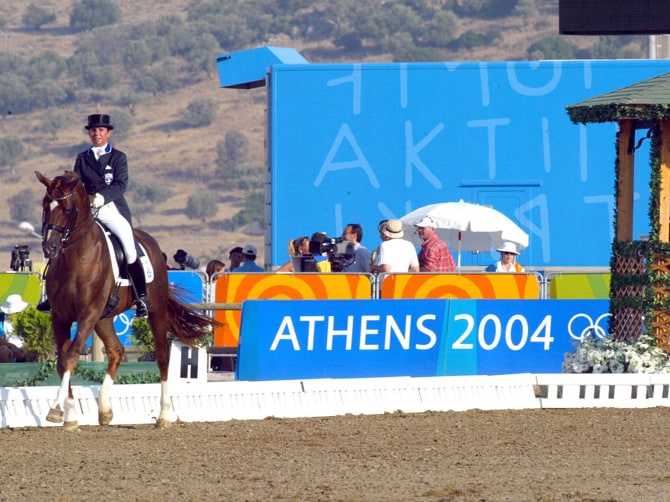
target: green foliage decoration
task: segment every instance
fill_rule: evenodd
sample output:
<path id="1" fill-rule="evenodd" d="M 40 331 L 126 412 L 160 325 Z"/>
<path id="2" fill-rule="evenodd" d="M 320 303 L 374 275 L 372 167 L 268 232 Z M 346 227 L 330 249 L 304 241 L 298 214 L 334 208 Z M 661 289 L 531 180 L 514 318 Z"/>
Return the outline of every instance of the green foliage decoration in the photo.
<path id="1" fill-rule="evenodd" d="M 40 312 L 33 306 L 28 306 L 23 311 L 11 315 L 12 322 L 16 335 L 23 339 L 24 343 L 24 347 L 29 353 L 34 354 L 38 362 L 44 362 L 54 357 L 56 349 L 53 330 L 50 315 Z"/>
<path id="2" fill-rule="evenodd" d="M 141 355 L 146 355 L 154 352 L 155 350 L 153 336 L 148 321 L 145 319 L 133 319 L 130 338 L 133 345 L 139 347 Z"/>

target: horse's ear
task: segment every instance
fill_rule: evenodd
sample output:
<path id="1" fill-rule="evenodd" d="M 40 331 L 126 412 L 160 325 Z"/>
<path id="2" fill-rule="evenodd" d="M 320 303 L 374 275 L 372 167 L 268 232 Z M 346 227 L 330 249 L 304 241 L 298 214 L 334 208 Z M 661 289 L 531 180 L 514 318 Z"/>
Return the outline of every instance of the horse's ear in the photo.
<path id="1" fill-rule="evenodd" d="M 44 185 L 48 188 L 51 184 L 52 181 L 41 173 L 35 170 L 35 174 L 38 180 Z"/>

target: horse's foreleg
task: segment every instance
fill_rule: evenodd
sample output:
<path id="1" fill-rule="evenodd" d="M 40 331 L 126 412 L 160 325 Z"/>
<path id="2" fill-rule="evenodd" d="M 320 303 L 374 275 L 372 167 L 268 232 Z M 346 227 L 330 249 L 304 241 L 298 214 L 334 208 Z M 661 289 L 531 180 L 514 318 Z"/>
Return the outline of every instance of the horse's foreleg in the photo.
<path id="1" fill-rule="evenodd" d="M 107 318 L 99 321 L 95 327 L 95 331 L 102 341 L 104 345 L 108 361 L 107 370 L 100 389 L 98 407 L 98 423 L 101 425 L 109 425 L 113 417 L 113 413 L 111 401 L 111 394 L 115 377 L 124 354 L 124 349 L 115 332 L 112 319 Z"/>
<path id="2" fill-rule="evenodd" d="M 61 376 L 61 382 L 57 392 L 56 400 L 53 406 L 49 411 L 46 418 L 48 422 L 59 423 L 63 423 L 65 414 L 64 411 L 66 407 L 66 399 L 68 399 L 71 392 L 70 387 L 70 379 L 71 375 L 69 371 L 65 371 Z"/>

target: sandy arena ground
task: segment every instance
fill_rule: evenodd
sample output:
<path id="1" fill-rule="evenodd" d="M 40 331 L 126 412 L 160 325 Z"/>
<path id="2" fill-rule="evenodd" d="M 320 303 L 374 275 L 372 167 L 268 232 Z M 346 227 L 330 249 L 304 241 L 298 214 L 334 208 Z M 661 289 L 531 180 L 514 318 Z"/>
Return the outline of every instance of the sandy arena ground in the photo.
<path id="1" fill-rule="evenodd" d="M 151 426 L 83 427 L 79 433 L 67 433 L 58 428 L 0 429 L 0 446 L 3 477 L 0 500 L 61 501 L 268 501 L 272 500 L 313 501 L 664 501 L 670 492 L 669 447 L 670 407 L 638 410 L 614 409 L 479 411 L 320 418 L 175 424 L 170 430 L 157 430 Z"/>

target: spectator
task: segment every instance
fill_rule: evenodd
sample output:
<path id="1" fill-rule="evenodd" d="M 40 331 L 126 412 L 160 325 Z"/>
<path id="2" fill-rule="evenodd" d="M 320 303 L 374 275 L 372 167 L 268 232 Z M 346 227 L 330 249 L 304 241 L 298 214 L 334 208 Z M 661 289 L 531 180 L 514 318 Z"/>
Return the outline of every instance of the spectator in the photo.
<path id="1" fill-rule="evenodd" d="M 230 266 L 224 270 L 227 272 L 231 272 L 241 265 L 242 261 L 242 254 L 243 248 L 238 246 L 231 249 L 229 256 Z"/>
<path id="2" fill-rule="evenodd" d="M 238 267 L 233 270 L 233 272 L 247 273 L 250 272 L 264 272 L 264 269 L 255 263 L 257 255 L 257 251 L 255 246 L 251 244 L 246 244 L 242 250 L 242 264 Z"/>
<path id="3" fill-rule="evenodd" d="M 430 216 L 425 216 L 415 224 L 419 236 L 423 241 L 418 257 L 420 269 L 421 272 L 451 272 L 456 271 L 456 264 L 447 244 L 438 237 L 434 220 Z"/>
<path id="4" fill-rule="evenodd" d="M 370 259 L 370 267 L 378 262 L 379 245 L 372 251 Z M 383 241 L 383 236 L 382 231 L 384 226 L 388 220 L 389 219 L 382 219 L 378 224 L 378 231 L 380 239 Z"/>
<path id="5" fill-rule="evenodd" d="M 380 233 L 383 242 L 380 244 L 376 262 L 370 269 L 373 272 L 383 273 L 384 272 L 419 272 L 419 264 L 416 250 L 410 241 L 403 239 L 404 234 L 400 220 L 390 219 L 382 227 Z"/>
<path id="6" fill-rule="evenodd" d="M 225 263 L 217 259 L 213 259 L 208 262 L 206 266 L 205 272 L 207 277 L 207 279 L 211 281 L 214 275 L 219 272 L 224 271 L 225 267 Z"/>
<path id="7" fill-rule="evenodd" d="M 354 261 L 345 267 L 343 271 L 351 273 L 366 273 L 370 271 L 370 260 L 371 254 L 369 250 L 361 244 L 363 236 L 363 230 L 360 224 L 351 223 L 347 224 L 342 234 L 342 238 L 346 241 L 354 243 Z"/>
<path id="8" fill-rule="evenodd" d="M 15 335 L 12 323 L 9 316 L 23 311 L 28 305 L 19 294 L 10 294 L 7 298 L 4 304 L 0 305 L 0 334 L 8 343 L 13 345 L 18 348 L 23 348 L 23 340 L 19 336 Z"/>
<path id="9" fill-rule="evenodd" d="M 513 242 L 505 241 L 501 247 L 496 250 L 502 255 L 500 260 L 488 266 L 485 270 L 485 272 L 525 272 L 525 268 L 516 262 L 516 257 L 520 254 L 517 250 L 517 246 Z"/>
<path id="10" fill-rule="evenodd" d="M 289 243 L 288 247 L 289 261 L 277 269 L 277 272 L 294 272 L 295 268 L 293 258 L 294 258 L 309 254 L 309 238 L 306 236 L 301 236 L 296 239 L 292 239 Z"/>

